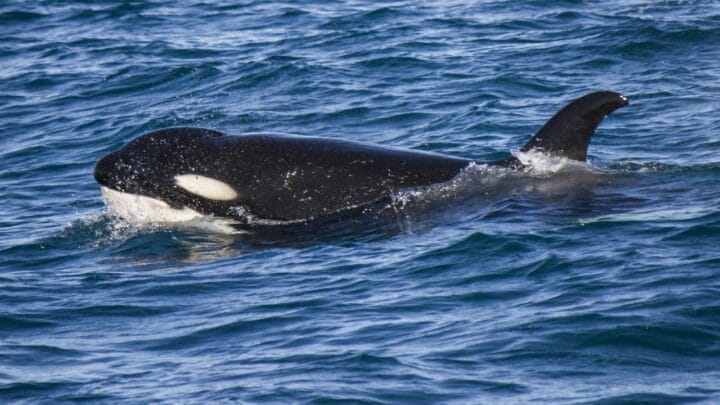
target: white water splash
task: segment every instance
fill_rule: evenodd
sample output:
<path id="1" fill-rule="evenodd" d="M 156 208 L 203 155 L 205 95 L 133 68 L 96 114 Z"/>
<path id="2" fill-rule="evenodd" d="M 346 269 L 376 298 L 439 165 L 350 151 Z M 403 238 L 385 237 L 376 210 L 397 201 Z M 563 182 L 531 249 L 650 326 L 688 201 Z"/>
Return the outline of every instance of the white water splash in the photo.
<path id="1" fill-rule="evenodd" d="M 592 166 L 587 162 L 582 162 L 564 157 L 560 156 L 552 155 L 536 150 L 532 150 L 525 152 L 517 151 L 514 156 L 527 168 L 525 172 L 528 174 L 541 176 L 554 174 L 566 170 L 581 170 L 585 171 L 592 170 Z"/>

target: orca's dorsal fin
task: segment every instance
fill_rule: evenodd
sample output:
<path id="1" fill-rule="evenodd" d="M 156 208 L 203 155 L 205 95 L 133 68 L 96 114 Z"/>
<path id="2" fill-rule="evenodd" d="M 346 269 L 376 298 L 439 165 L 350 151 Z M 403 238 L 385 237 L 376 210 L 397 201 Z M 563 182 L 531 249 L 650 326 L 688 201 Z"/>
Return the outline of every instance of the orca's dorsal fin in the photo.
<path id="1" fill-rule="evenodd" d="M 604 118 L 617 109 L 629 105 L 626 97 L 618 93 L 609 91 L 602 91 L 588 94 L 575 100 L 556 113 L 519 151 L 523 152 L 538 150 L 553 155 L 560 156 L 579 161 L 586 161 L 588 146 L 591 138 L 597 127 Z"/>

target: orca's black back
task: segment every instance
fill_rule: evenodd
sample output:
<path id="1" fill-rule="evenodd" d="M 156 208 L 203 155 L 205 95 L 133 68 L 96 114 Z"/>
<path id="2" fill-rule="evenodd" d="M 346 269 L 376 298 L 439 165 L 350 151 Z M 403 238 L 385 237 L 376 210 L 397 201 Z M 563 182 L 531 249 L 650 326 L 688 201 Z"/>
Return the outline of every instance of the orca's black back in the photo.
<path id="1" fill-rule="evenodd" d="M 220 166 L 211 170 L 214 177 L 219 173 L 224 172 L 223 180 L 240 192 L 239 203 L 247 207 L 252 214 L 261 218 L 287 220 L 304 219 L 326 215 L 345 208 L 371 203 L 387 197 L 394 191 L 448 181 L 471 161 L 463 159 L 423 152 L 390 148 L 336 139 L 269 134 L 247 134 L 249 135 L 207 138 L 208 148 L 207 158 L 212 160 L 211 166 Z"/>

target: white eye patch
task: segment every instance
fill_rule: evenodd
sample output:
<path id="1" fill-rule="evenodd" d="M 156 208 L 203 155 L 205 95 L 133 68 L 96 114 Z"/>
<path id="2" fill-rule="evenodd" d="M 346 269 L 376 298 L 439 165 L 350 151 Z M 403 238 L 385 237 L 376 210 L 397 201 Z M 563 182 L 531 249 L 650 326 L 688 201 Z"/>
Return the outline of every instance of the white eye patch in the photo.
<path id="1" fill-rule="evenodd" d="M 223 201 L 228 201 L 237 198 L 238 194 L 231 186 L 221 181 L 200 175 L 194 174 L 185 174 L 181 175 L 176 175 L 174 178 L 177 186 L 191 193 L 207 199 Z"/>

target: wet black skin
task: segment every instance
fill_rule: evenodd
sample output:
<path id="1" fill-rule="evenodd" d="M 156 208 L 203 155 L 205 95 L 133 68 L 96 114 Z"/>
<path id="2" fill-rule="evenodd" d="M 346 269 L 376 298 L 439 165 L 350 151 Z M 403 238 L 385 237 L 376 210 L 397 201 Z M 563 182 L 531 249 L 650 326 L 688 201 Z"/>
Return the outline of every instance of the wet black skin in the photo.
<path id="1" fill-rule="evenodd" d="M 393 192 L 448 181 L 473 161 L 456 157 L 330 138 L 269 134 L 251 134 L 229 136 L 217 131 L 199 128 L 170 128 L 147 133 L 98 161 L 93 173 L 98 183 L 114 190 L 157 198 L 177 208 L 187 206 L 205 214 L 242 219 L 249 214 L 258 218 L 276 220 L 300 220 L 325 217 L 340 211 L 389 199 Z M 558 112 L 520 151 L 536 149 L 584 162 L 591 136 L 604 117 L 616 109 L 627 105 L 626 98 L 615 92 L 596 92 L 577 99 Z M 176 186 L 174 177 L 181 174 L 197 174 L 221 181 L 231 186 L 239 195 L 230 201 L 216 201 L 197 196 Z M 487 163 L 516 169 L 522 166 L 513 156 L 503 160 Z"/>

